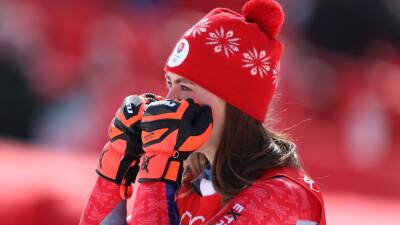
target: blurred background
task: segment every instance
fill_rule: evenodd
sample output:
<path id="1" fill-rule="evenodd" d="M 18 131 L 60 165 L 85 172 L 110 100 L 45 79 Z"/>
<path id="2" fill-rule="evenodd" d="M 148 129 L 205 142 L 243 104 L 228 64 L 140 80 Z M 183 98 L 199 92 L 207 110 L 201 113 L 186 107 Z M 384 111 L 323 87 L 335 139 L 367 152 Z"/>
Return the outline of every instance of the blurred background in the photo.
<path id="1" fill-rule="evenodd" d="M 125 95 L 147 92 L 165 94 L 163 65 L 179 37 L 208 11 L 217 6 L 227 7 L 239 11 L 244 0 L 217 1 L 173 0 L 1 0 L 0 6 L 0 224 L 24 225 L 39 224 L 76 224 L 96 178 L 94 170 L 99 152 L 106 141 L 107 127 Z M 279 0 L 286 12 L 287 20 L 280 38 L 286 45 L 281 67 L 282 74 L 274 108 L 270 116 L 276 129 L 289 133 L 298 145 L 304 165 L 324 191 L 328 224 L 400 224 L 400 0 Z"/>

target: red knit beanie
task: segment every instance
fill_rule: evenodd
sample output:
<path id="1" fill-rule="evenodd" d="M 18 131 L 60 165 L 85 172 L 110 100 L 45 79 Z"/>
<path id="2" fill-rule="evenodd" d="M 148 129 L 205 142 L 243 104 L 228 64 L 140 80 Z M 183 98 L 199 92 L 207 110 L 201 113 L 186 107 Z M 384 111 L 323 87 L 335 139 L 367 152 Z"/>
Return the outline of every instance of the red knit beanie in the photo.
<path id="1" fill-rule="evenodd" d="M 211 11 L 181 37 L 166 63 L 165 70 L 182 76 L 192 81 L 213 93 L 250 116 L 260 121 L 264 121 L 266 114 L 277 84 L 277 77 L 279 73 L 279 62 L 283 46 L 276 38 L 283 24 L 284 16 L 281 6 L 275 0 L 250 0 L 242 8 L 242 15 L 229 9 L 217 8 Z"/>

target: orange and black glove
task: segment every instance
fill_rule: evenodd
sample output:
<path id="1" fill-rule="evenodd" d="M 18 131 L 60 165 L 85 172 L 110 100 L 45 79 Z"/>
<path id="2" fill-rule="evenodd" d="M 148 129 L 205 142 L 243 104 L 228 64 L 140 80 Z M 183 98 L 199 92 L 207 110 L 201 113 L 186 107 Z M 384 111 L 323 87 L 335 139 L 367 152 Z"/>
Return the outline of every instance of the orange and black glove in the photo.
<path id="1" fill-rule="evenodd" d="M 176 185 L 180 185 L 183 168 L 183 161 L 193 152 L 201 147 L 208 139 L 212 130 L 212 112 L 210 106 L 200 106 L 191 99 L 184 100 L 166 100 L 154 102 L 148 105 L 144 113 L 141 124 L 142 130 L 142 140 L 145 153 L 141 159 L 141 163 L 138 178 L 138 182 L 161 181 L 171 182 Z"/>
<path id="2" fill-rule="evenodd" d="M 145 94 L 141 95 L 132 95 L 125 98 L 121 106 L 117 111 L 108 129 L 109 140 L 105 145 L 100 156 L 96 171 L 99 175 L 121 186 L 121 196 L 124 198 L 129 198 L 132 190 L 131 183 L 135 181 L 137 173 L 139 169 L 138 163 L 141 157 L 144 152 L 142 147 L 141 134 L 141 128 L 140 124 L 145 107 L 152 102 L 159 100 L 163 97 L 152 94 Z"/>

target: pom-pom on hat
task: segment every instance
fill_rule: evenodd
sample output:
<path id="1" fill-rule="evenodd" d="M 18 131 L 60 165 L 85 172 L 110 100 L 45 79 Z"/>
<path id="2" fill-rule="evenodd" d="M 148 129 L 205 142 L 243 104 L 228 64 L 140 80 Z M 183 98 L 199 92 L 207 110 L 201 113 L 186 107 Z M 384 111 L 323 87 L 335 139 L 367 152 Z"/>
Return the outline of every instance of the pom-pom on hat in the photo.
<path id="1" fill-rule="evenodd" d="M 242 9 L 242 13 L 248 22 L 253 22 L 257 23 L 260 29 L 265 33 L 272 38 L 275 38 L 279 33 L 282 27 L 284 20 L 284 14 L 282 9 L 280 5 L 275 1 L 257 0 L 253 0 L 247 2 Z"/>
<path id="2" fill-rule="evenodd" d="M 276 38 L 280 31 L 284 20 L 284 14 L 280 5 L 275 0 L 249 0 L 242 8 L 243 15 L 226 8 L 215 8 L 187 31 L 183 35 L 177 43 L 166 64 L 165 71 L 178 74 L 192 81 L 213 93 L 250 116 L 260 121 L 264 121 L 270 103 L 276 88 L 280 65 L 280 58 L 284 46 Z"/>

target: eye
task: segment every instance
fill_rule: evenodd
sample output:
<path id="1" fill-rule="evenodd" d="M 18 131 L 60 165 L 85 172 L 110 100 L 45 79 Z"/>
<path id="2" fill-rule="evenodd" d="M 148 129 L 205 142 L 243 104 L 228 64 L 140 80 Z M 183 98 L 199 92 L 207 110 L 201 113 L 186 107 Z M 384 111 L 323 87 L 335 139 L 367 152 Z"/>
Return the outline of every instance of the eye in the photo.
<path id="1" fill-rule="evenodd" d="M 181 90 L 184 91 L 191 91 L 193 90 L 184 85 L 181 85 Z"/>
<path id="2" fill-rule="evenodd" d="M 168 89 L 172 87 L 172 82 L 170 81 L 166 81 L 165 84 L 167 88 Z"/>

